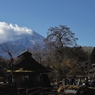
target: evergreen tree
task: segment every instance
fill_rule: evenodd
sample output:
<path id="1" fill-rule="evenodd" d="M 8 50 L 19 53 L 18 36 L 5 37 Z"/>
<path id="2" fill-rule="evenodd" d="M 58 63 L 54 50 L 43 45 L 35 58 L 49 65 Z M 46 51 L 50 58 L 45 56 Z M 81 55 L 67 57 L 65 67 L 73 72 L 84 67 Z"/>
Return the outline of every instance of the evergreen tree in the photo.
<path id="1" fill-rule="evenodd" d="M 95 47 L 94 47 L 91 53 L 91 62 L 94 63 L 95 63 Z"/>

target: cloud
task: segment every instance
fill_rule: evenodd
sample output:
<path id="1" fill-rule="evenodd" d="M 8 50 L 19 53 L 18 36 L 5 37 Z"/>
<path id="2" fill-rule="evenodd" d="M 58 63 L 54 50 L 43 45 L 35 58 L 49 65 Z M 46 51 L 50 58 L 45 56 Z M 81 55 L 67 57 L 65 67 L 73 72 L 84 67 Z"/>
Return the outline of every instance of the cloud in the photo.
<path id="1" fill-rule="evenodd" d="M 27 28 L 28 27 L 20 27 L 16 24 L 14 24 L 14 25 L 10 23 L 11 24 L 9 24 L 5 22 L 0 22 L 0 43 L 1 43 L 5 42 L 11 39 L 12 40 L 14 36 L 15 36 L 23 34 L 29 34 L 33 35 L 33 31 L 32 30 Z"/>

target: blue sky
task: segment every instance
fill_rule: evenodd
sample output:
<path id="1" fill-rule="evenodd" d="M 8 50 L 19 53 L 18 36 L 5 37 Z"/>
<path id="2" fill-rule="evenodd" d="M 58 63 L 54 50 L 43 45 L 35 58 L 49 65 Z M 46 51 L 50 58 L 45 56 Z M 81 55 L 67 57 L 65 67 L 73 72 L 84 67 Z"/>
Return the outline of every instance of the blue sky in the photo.
<path id="1" fill-rule="evenodd" d="M 84 46 L 95 46 L 95 10 L 95 0 L 0 0 L 0 22 L 4 22 L 9 23 L 16 24 L 21 27 L 25 26 L 26 27 L 35 31 L 45 37 L 47 36 L 47 32 L 50 27 L 53 27 L 61 25 L 67 25 L 75 35 L 79 40 L 77 42 L 79 45 Z"/>

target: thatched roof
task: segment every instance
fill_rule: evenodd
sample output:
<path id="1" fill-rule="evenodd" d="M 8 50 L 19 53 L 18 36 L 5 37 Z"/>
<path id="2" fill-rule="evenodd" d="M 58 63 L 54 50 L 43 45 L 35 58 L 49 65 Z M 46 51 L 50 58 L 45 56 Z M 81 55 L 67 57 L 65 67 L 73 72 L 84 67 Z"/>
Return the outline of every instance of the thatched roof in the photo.
<path id="1" fill-rule="evenodd" d="M 17 57 L 17 60 L 16 58 L 14 62 L 13 65 L 14 63 L 14 68 L 17 69 L 23 68 L 22 69 L 24 70 L 22 71 L 28 70 L 32 72 L 41 72 L 45 73 L 49 72 L 47 68 L 40 64 L 35 60 L 33 59 L 31 55 L 33 55 L 29 52 L 27 51 L 23 53 Z"/>

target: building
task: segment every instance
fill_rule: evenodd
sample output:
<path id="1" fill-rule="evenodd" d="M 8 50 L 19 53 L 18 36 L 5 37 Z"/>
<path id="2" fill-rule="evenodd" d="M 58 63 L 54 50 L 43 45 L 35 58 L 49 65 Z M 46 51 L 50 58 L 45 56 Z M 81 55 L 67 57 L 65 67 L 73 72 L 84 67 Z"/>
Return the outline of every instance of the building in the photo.
<path id="1" fill-rule="evenodd" d="M 17 84 L 15 85 L 18 87 L 45 87 L 50 86 L 50 84 L 48 76 L 49 70 L 47 68 L 40 64 L 36 61 L 34 60 L 31 53 L 27 51 L 25 51 L 16 58 L 13 63 L 13 70 L 7 70 L 7 72 L 11 74 L 12 72 L 13 79 L 12 77 L 12 82 Z"/>

